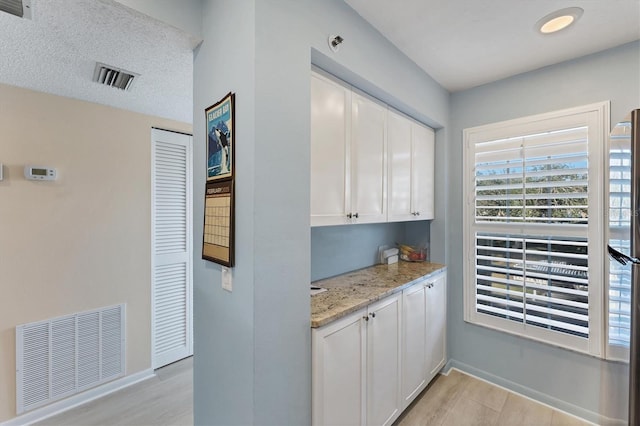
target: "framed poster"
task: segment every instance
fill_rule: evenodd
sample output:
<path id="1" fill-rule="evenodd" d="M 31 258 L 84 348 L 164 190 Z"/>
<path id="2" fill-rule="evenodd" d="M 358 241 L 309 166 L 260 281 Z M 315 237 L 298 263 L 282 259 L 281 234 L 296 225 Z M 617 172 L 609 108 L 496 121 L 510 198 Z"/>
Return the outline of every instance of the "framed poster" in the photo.
<path id="1" fill-rule="evenodd" d="M 225 180 L 217 182 L 209 182 L 206 184 L 204 221 L 202 258 L 208 260 L 221 264 L 232 268 L 234 261 L 234 180 Z"/>
<path id="2" fill-rule="evenodd" d="M 206 155 L 207 163 L 207 182 L 217 180 L 229 178 L 233 178 L 235 142 L 234 116 L 235 94 L 229 93 L 221 100 L 205 110 L 207 137 L 207 151 Z"/>

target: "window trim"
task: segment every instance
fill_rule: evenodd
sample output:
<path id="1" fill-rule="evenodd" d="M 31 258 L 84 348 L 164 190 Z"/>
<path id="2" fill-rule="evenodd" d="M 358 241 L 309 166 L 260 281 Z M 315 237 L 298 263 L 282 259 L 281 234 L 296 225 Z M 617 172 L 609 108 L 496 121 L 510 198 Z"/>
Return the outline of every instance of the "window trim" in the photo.
<path id="1" fill-rule="evenodd" d="M 469 128 L 463 130 L 463 246 L 464 259 L 463 274 L 464 321 L 530 339 L 599 357 L 605 357 L 608 352 L 608 280 L 608 265 L 605 247 L 608 236 L 605 218 L 608 204 L 608 189 L 604 186 L 609 176 L 603 176 L 602 170 L 608 170 L 610 101 L 596 103 Z M 474 199 L 475 181 L 475 155 L 474 144 L 482 140 L 498 139 L 545 131 L 558 126 L 578 126 L 588 124 L 589 156 L 588 174 L 598 177 L 589 182 L 589 200 L 596 199 L 596 204 L 589 203 L 589 258 L 604 260 L 589 265 L 589 338 L 585 339 L 532 326 L 476 312 L 476 281 L 475 232 L 494 232 L 503 233 L 507 229 L 524 234 L 533 228 L 542 233 L 558 229 L 558 225 L 530 224 L 476 224 Z"/>

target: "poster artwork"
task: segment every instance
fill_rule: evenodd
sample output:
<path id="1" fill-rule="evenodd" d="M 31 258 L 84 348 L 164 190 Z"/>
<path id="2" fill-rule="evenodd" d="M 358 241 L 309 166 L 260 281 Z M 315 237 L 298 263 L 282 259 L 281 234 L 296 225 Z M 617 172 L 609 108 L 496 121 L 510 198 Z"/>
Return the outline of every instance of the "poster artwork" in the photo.
<path id="1" fill-rule="evenodd" d="M 206 109 L 207 142 L 207 181 L 209 181 L 233 177 L 234 124 L 234 103 L 235 95 L 230 93 L 219 102 Z"/>

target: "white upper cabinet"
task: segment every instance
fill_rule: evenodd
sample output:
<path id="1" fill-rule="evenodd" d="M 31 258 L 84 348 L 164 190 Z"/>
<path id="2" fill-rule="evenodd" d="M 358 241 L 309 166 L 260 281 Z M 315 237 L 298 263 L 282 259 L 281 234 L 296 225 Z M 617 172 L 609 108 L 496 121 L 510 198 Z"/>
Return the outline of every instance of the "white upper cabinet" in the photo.
<path id="1" fill-rule="evenodd" d="M 386 125 L 387 111 L 385 107 L 362 95 L 352 93 L 351 172 L 351 186 L 352 190 L 350 215 L 355 223 L 386 222 L 386 164 L 385 160 L 386 144 Z"/>
<path id="2" fill-rule="evenodd" d="M 323 76 L 313 73 L 311 82 L 311 226 L 336 225 L 354 223 L 386 222 L 386 107 L 363 94 L 359 94 Z"/>
<path id="3" fill-rule="evenodd" d="M 389 111 L 388 120 L 388 151 L 389 173 L 388 189 L 389 203 L 388 217 L 390 221 L 400 221 L 413 220 L 416 216 L 412 215 L 412 172 L 411 165 L 412 161 L 411 154 L 411 122 L 406 118 L 392 111 Z"/>
<path id="4" fill-rule="evenodd" d="M 412 209 L 416 220 L 434 219 L 435 215 L 435 204 L 434 200 L 435 186 L 435 135 L 432 129 L 416 123 L 412 123 Z"/>
<path id="5" fill-rule="evenodd" d="M 389 109 L 388 116 L 388 151 L 389 173 L 388 196 L 389 202 L 388 221 L 396 221 L 425 220 L 434 218 L 434 174 L 435 140 L 433 130 Z"/>
<path id="6" fill-rule="evenodd" d="M 318 226 L 395 221 L 425 220 L 434 218 L 434 133 L 432 129 L 391 110 L 385 105 L 363 93 L 324 75 L 312 71 L 311 78 L 311 190 L 310 196 L 311 226 Z"/>
<path id="7" fill-rule="evenodd" d="M 348 223 L 347 214 L 350 208 L 349 168 L 350 148 L 349 144 L 351 121 L 351 90 L 313 73 L 311 83 L 311 169 L 310 173 L 311 189 L 310 205 L 311 211 L 311 226 L 333 225 Z"/>

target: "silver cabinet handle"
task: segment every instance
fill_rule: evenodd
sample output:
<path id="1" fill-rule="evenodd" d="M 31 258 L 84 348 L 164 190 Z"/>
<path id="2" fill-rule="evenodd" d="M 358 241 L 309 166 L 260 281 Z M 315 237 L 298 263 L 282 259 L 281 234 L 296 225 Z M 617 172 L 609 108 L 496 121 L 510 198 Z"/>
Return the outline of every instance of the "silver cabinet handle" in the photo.
<path id="1" fill-rule="evenodd" d="M 368 316 L 364 316 L 363 318 L 365 321 L 369 321 L 369 317 Z"/>
<path id="2" fill-rule="evenodd" d="M 358 216 L 359 216 L 357 212 L 353 215 L 353 217 L 358 218 Z"/>
<path id="3" fill-rule="evenodd" d="M 352 218 L 352 214 L 350 213 L 348 213 L 347 216 L 347 218 Z"/>
<path id="4" fill-rule="evenodd" d="M 376 316 L 375 312 L 371 313 L 368 315 L 371 316 L 373 318 L 377 317 Z"/>

